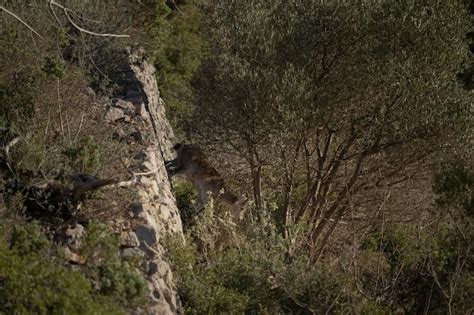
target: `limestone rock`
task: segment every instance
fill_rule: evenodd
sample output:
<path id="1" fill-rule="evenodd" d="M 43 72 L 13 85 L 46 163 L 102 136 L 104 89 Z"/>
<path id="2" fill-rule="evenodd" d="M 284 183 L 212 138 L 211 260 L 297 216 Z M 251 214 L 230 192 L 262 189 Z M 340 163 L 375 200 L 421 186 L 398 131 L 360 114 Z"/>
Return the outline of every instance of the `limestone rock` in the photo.
<path id="1" fill-rule="evenodd" d="M 144 116 L 146 114 L 146 110 L 145 105 L 142 100 L 134 103 L 133 103 L 135 107 L 135 114 L 139 116 Z"/>
<path id="2" fill-rule="evenodd" d="M 157 240 L 156 231 L 151 227 L 141 225 L 136 228 L 136 235 L 141 245 L 143 243 L 148 246 L 151 246 L 155 244 Z"/>
<path id="3" fill-rule="evenodd" d="M 141 131 L 140 130 L 137 130 L 133 131 L 130 135 L 130 137 L 134 139 L 135 141 L 142 142 L 144 141 L 144 137 Z"/>
<path id="4" fill-rule="evenodd" d="M 111 122 L 115 122 L 125 117 L 124 111 L 122 109 L 114 107 L 110 107 L 107 112 L 105 116 L 105 120 L 110 123 Z"/>
<path id="5" fill-rule="evenodd" d="M 67 229 L 64 234 L 66 243 L 71 247 L 74 248 L 78 249 L 82 244 L 81 240 L 85 233 L 85 228 L 81 224 L 77 224 Z"/>
<path id="6" fill-rule="evenodd" d="M 131 212 L 131 216 L 134 217 L 139 217 L 143 212 L 144 211 L 143 204 L 139 202 L 135 202 L 131 204 L 130 208 Z"/>
<path id="7" fill-rule="evenodd" d="M 84 92 L 85 94 L 86 95 L 90 97 L 94 98 L 96 97 L 96 93 L 95 92 L 91 87 L 87 87 Z"/>
<path id="8" fill-rule="evenodd" d="M 174 136 L 170 125 L 166 118 L 164 104 L 160 96 L 157 85 L 154 66 L 144 60 L 144 51 L 128 48 L 128 65 L 123 65 L 121 75 L 125 78 L 122 82 L 121 91 L 123 99 L 115 99 L 110 102 L 105 118 L 106 122 L 114 124 L 116 129 L 125 131 L 116 135 L 119 139 L 126 133 L 125 141 L 137 142 L 141 145 L 140 152 L 133 157 L 130 167 L 136 174 L 136 183 L 130 188 L 135 190 L 138 196 L 136 201 L 131 204 L 128 213 L 129 217 L 133 224 L 119 231 L 122 242 L 121 258 L 126 259 L 132 259 L 137 256 L 142 256 L 146 263 L 147 269 L 144 275 L 147 280 L 150 291 L 149 302 L 144 310 L 135 310 L 134 312 L 145 314 L 175 314 L 181 312 L 179 299 L 176 286 L 173 279 L 172 271 L 165 255 L 165 250 L 160 243 L 160 239 L 167 234 L 181 235 L 184 241 L 181 220 L 164 165 L 164 160 L 170 160 L 173 155 L 171 149 Z"/>
<path id="9" fill-rule="evenodd" d="M 144 257 L 145 255 L 145 253 L 141 250 L 137 248 L 124 248 L 121 252 L 121 257 L 125 259 L 125 260 L 130 259 L 137 257 Z"/>
<path id="10" fill-rule="evenodd" d="M 121 242 L 121 246 L 128 247 L 137 247 L 141 244 L 140 243 L 136 234 L 130 231 L 124 231 L 126 232 L 122 232 L 120 236 Z"/>
<path id="11" fill-rule="evenodd" d="M 115 99 L 113 105 L 114 103 L 114 107 L 122 109 L 124 113 L 125 113 L 128 115 L 134 114 L 135 112 L 135 106 L 133 103 L 123 100 L 119 99 Z"/>

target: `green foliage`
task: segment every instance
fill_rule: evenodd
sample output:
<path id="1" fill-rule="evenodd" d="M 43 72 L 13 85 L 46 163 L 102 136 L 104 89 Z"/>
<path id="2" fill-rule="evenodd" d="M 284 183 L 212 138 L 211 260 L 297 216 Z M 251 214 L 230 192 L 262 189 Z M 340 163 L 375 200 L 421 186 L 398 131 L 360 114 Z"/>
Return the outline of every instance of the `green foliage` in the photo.
<path id="1" fill-rule="evenodd" d="M 135 306 L 146 303 L 147 299 L 148 289 L 144 278 L 138 272 L 141 267 L 142 261 L 138 260 L 129 262 L 121 261 L 118 254 L 120 242 L 118 238 L 107 225 L 96 222 L 91 222 L 88 227 L 81 250 L 81 254 L 85 257 L 88 262 L 86 272 L 95 282 L 99 284 L 101 294 L 111 297 L 122 305 Z"/>
<path id="2" fill-rule="evenodd" d="M 244 312 L 249 301 L 250 297 L 239 292 L 239 290 L 229 285 L 221 278 L 222 274 L 218 275 L 216 272 L 223 272 L 227 266 L 222 266 L 215 262 L 208 268 L 204 267 L 205 263 L 198 263 L 197 249 L 191 242 L 186 245 L 180 244 L 177 238 L 172 242 L 168 242 L 167 246 L 171 252 L 171 257 L 177 269 L 177 273 L 179 276 L 179 293 L 184 305 L 186 311 L 193 314 L 214 313 L 224 313 L 235 314 Z M 216 255 L 217 258 L 222 258 L 222 255 Z"/>
<path id="3" fill-rule="evenodd" d="M 422 259 L 419 255 L 420 250 L 418 242 L 413 242 L 413 238 L 415 237 L 415 231 L 406 227 L 393 225 L 383 231 L 373 231 L 364 241 L 362 245 L 363 250 L 377 251 L 382 253 L 387 256 L 387 261 L 394 266 L 398 265 L 401 263 L 408 265 L 416 265 L 419 261 L 417 260 Z"/>
<path id="4" fill-rule="evenodd" d="M 105 264 L 99 266 L 99 280 L 101 284 L 100 292 L 107 296 L 113 296 L 115 300 L 120 302 L 121 304 L 142 305 L 147 302 L 147 298 L 148 288 L 144 278 L 126 262 L 117 262 Z"/>
<path id="5" fill-rule="evenodd" d="M 472 257 L 472 246 L 474 237 L 469 209 L 471 205 L 472 175 L 469 167 L 459 161 L 447 166 L 434 177 L 433 188 L 437 195 L 437 206 L 433 211 L 436 215 L 431 226 L 421 223 L 420 227 L 410 224 L 390 224 L 370 233 L 362 243 L 362 256 L 372 256 L 373 260 L 367 259 L 360 261 L 363 270 L 360 274 L 358 281 L 365 292 L 370 294 L 374 300 L 394 311 L 401 309 L 407 313 L 418 313 L 422 312 L 437 313 L 456 312 L 465 313 L 474 306 L 469 296 L 474 292 L 472 268 L 474 264 Z M 392 288 L 389 292 L 383 289 L 388 282 Z"/>
<path id="6" fill-rule="evenodd" d="M 351 214 L 368 218 L 363 222 L 376 227 L 360 250 L 370 264 L 361 274 L 347 261 L 345 277 L 355 278 L 340 297 L 341 301 L 361 298 L 351 290 L 361 289 L 368 298 L 350 305 L 359 310 L 373 306 L 392 312 L 420 313 L 426 309 L 447 310 L 441 289 L 432 289 L 434 278 L 426 248 L 433 248 L 441 235 L 420 233 L 428 223 L 419 218 L 420 226 L 407 225 L 381 229 L 368 219 L 377 216 L 376 208 L 387 183 L 423 174 L 425 163 L 448 147 L 457 146 L 464 152 L 470 133 L 472 96 L 458 86 L 455 76 L 468 62 L 464 37 L 470 21 L 461 3 L 431 0 L 421 1 L 414 7 L 411 1 L 308 2 L 294 1 L 237 1 L 217 0 L 212 3 L 206 23 L 209 47 L 209 55 L 194 76 L 193 86 L 196 90 L 196 109 L 188 126 L 193 132 L 193 140 L 226 153 L 225 166 L 233 163 L 232 176 L 241 171 L 243 178 L 253 177 L 240 185 L 245 189 L 248 182 L 252 182 L 254 195 L 272 196 L 268 202 L 277 202 L 276 220 L 292 238 L 294 229 L 307 234 L 306 240 L 292 239 L 299 252 L 316 251 L 328 244 L 324 254 L 337 261 L 346 250 L 329 246 L 331 232 L 347 241 L 350 231 L 365 228 L 348 219 Z M 311 291 L 323 308 L 329 307 L 332 296 L 329 288 L 321 294 Z M 461 242 L 463 250 L 449 245 L 439 246 L 457 251 L 447 255 L 453 259 L 464 258 L 468 246 Z M 463 195 L 472 193 L 470 188 L 455 188 L 458 184 L 446 183 L 450 190 Z M 298 293 L 296 300 L 313 307 L 316 302 Z M 271 242 L 266 235 L 246 240 L 257 247 L 260 241 Z M 404 221 L 408 206 L 404 203 L 399 214 L 390 214 Z M 448 269 L 443 288 L 457 277 Z M 343 218 L 348 220 L 348 229 L 331 224 Z M 432 304 L 427 303 L 427 293 L 432 292 Z M 313 287 L 318 288 L 319 280 L 315 274 Z M 338 272 L 329 277 L 337 284 Z M 403 189 L 395 198 L 405 199 Z M 303 221 L 292 226 L 291 219 Z M 457 292 L 449 292 L 454 297 L 463 295 Z M 457 226 L 451 223 L 446 228 Z"/>
<path id="7" fill-rule="evenodd" d="M 43 66 L 42 67 L 42 71 L 46 73 L 46 74 L 55 78 L 60 79 L 64 77 L 65 73 L 65 62 L 63 59 L 59 58 L 56 56 L 50 56 L 45 58 L 45 61 Z"/>
<path id="8" fill-rule="evenodd" d="M 173 183 L 173 187 L 174 193 L 176 200 L 176 204 L 180 212 L 181 219 L 183 223 L 183 227 L 186 229 L 192 224 L 193 220 L 197 213 L 199 209 L 196 209 L 195 203 L 197 199 L 197 195 L 191 183 L 187 181 L 175 180 Z"/>
<path id="9" fill-rule="evenodd" d="M 157 78 L 161 93 L 167 107 L 168 116 L 175 127 L 181 127 L 182 120 L 188 118 L 194 109 L 193 95 L 190 83 L 192 77 L 205 55 L 206 45 L 205 38 L 202 33 L 201 26 L 204 14 L 197 4 L 190 2 L 178 6 L 179 10 L 173 11 L 166 5 L 164 0 L 158 0 L 155 8 L 156 16 L 155 21 L 149 31 L 154 43 L 151 48 L 151 52 L 157 71 Z"/>
<path id="10" fill-rule="evenodd" d="M 473 234 L 469 229 L 469 223 L 452 225 L 445 219 L 437 229 L 421 229 L 417 226 L 390 223 L 369 233 L 362 243 L 357 261 L 358 268 L 352 266 L 352 260 L 342 269 L 327 266 L 322 262 L 312 265 L 304 252 L 288 257 L 289 240 L 284 239 L 273 224 L 270 213 L 261 213 L 259 222 L 247 221 L 244 228 L 233 227 L 233 241 L 222 246 L 222 238 L 227 239 L 228 235 L 222 228 L 225 218 L 211 204 L 194 219 L 194 224 L 187 229 L 187 241 L 184 245 L 179 237 L 168 239 L 167 246 L 176 269 L 179 292 L 186 311 L 190 313 L 227 313 L 231 314 L 304 313 L 346 312 L 388 314 L 401 312 L 408 313 L 419 313 L 425 311 L 432 313 L 443 313 L 450 309 L 462 312 L 469 310 L 472 305 L 469 298 L 473 291 L 471 243 Z M 454 180 L 447 187 L 455 187 L 464 181 Z M 299 227 L 289 227 L 289 231 L 296 231 Z M 449 303 L 445 294 L 453 296 Z M 454 291 L 449 290 L 455 282 Z"/>
<path id="11" fill-rule="evenodd" d="M 26 127 L 22 124 L 27 122 L 33 117 L 35 108 L 34 101 L 38 88 L 38 76 L 37 71 L 30 69 L 26 69 L 18 72 L 13 80 L 8 80 L 5 78 L 0 78 L 0 101 L 2 105 L 0 107 L 0 127 L 14 134 Z"/>
<path id="12" fill-rule="evenodd" d="M 11 215 L 14 216 L 18 215 L 20 216 L 24 215 L 25 206 L 24 205 L 25 198 L 23 194 L 20 192 L 14 192 L 12 195 L 8 196 L 9 197 L 5 200 L 5 204 Z M 5 195 L 7 194 L 7 191 L 3 190 Z M 11 192 L 12 191 L 8 192 L 10 194 Z"/>
<path id="13" fill-rule="evenodd" d="M 347 309 L 349 293 L 347 285 L 342 277 L 335 275 L 321 264 L 313 265 L 309 264 L 308 257 L 304 254 L 290 259 L 285 255 L 288 244 L 275 230 L 274 226 L 251 222 L 246 227 L 246 232 L 240 231 L 239 236 L 228 243 L 229 234 L 220 227 L 225 217 L 219 220 L 208 206 L 198 217 L 194 226 L 187 232 L 187 241 L 184 245 L 179 237 L 169 238 L 166 243 L 178 277 L 179 292 L 186 311 L 193 314 L 218 313 L 239 314 L 243 313 L 256 314 L 300 313 L 310 312 L 323 313 L 330 310 L 339 311 Z M 248 237 L 244 240 L 240 239 L 244 234 Z"/>
<path id="14" fill-rule="evenodd" d="M 63 11 L 56 7 L 54 19 L 50 19 L 52 11 L 46 2 L 35 5 L 21 1 L 6 1 L 3 6 L 18 16 L 41 35 L 41 40 L 11 15 L 2 11 L 0 49 L 0 159 L 0 221 L 23 222 L 25 217 L 32 217 L 31 209 L 39 210 L 35 215 L 42 223 L 18 223 L 11 229 L 5 229 L 5 237 L 0 239 L 0 314 L 123 314 L 147 302 L 148 289 L 145 281 L 138 271 L 143 267 L 140 258 L 122 262 L 119 256 L 119 241 L 112 231 L 97 223 L 88 225 L 86 236 L 76 254 L 85 259 L 86 264 L 71 266 L 56 235 L 63 227 L 57 215 L 68 200 L 71 174 L 87 172 L 106 179 L 126 171 L 116 162 L 123 151 L 133 155 L 134 149 L 112 138 L 113 130 L 103 122 L 104 104 L 86 88 L 90 86 L 99 87 L 100 92 L 109 96 L 118 89 L 111 81 L 120 80 L 115 75 L 123 72 L 122 62 L 126 57 L 123 51 L 129 40 L 86 35 L 71 25 Z M 73 1 L 64 4 L 78 25 L 97 33 L 129 33 L 135 42 L 143 43 L 144 27 L 134 23 L 150 21 L 142 6 L 123 0 L 89 2 Z M 115 197 L 112 207 L 110 190 L 102 193 L 99 200 L 88 200 L 82 203 L 79 215 L 87 221 L 87 217 L 111 216 L 111 207 L 121 212 L 120 203 L 125 207 L 133 196 L 131 191 Z M 8 156 L 4 153 L 4 146 L 17 136 L 20 141 L 10 148 Z M 54 219 L 47 221 L 50 213 Z"/>
<path id="15" fill-rule="evenodd" d="M 3 237 L 0 241 L 0 303 L 0 311 L 11 313 L 29 314 L 34 313 L 46 314 L 80 313 L 113 314 L 124 313 L 127 308 L 146 304 L 148 290 L 145 280 L 138 272 L 139 261 L 129 263 L 120 261 L 118 256 L 119 244 L 118 240 L 104 224 L 92 223 L 88 226 L 81 250 L 81 254 L 86 258 L 86 266 L 72 271 L 62 259 L 56 253 L 62 251 L 52 243 L 43 229 L 36 221 L 32 223 L 15 225 L 11 233 L 6 233 L 4 228 L 2 232 Z"/>
<path id="16" fill-rule="evenodd" d="M 392 140 L 423 137 L 445 126 L 457 127 L 454 121 L 464 119 L 468 95 L 458 90 L 454 81 L 455 69 L 466 62 L 466 53 L 461 49 L 468 19 L 461 4 L 432 1 L 423 1 L 423 5 L 413 7 L 408 0 L 395 3 L 363 1 L 358 4 L 335 2 L 324 3 L 316 2 L 302 4 L 297 1 L 283 1 L 269 2 L 255 0 L 250 3 L 235 1 L 215 1 L 212 17 L 208 19 L 211 53 L 196 77 L 198 118 L 209 120 L 214 130 L 221 127 L 223 133 L 244 136 L 248 134 L 256 139 L 276 137 L 276 141 L 282 141 L 281 137 L 301 132 L 302 127 L 314 127 L 342 123 L 346 119 L 353 122 L 353 126 L 371 126 L 366 115 L 381 103 L 387 104 L 403 89 L 403 97 L 384 122 L 383 137 Z M 436 95 L 429 107 L 422 95 Z M 374 123 L 369 135 L 374 136 L 379 125 Z M 377 95 L 370 96 L 375 90 Z"/>
<path id="17" fill-rule="evenodd" d="M 81 271 L 73 271 L 65 265 L 63 261 L 51 254 L 56 250 L 37 223 L 23 225 L 15 225 L 10 241 L 4 238 L 0 238 L 0 313 L 14 314 L 117 314 L 126 313 L 118 305 L 96 294 L 93 284 L 84 275 Z"/>
<path id="18" fill-rule="evenodd" d="M 362 245 L 362 255 L 366 257 L 361 262 L 361 268 L 365 270 L 357 280 L 364 289 L 373 297 L 372 301 L 394 312 L 401 310 L 411 313 L 420 311 L 420 307 L 425 306 L 426 294 L 432 284 L 432 280 L 427 263 L 428 255 L 424 250 L 424 246 L 432 246 L 427 240 L 420 240 L 420 235 L 416 235 L 416 232 L 404 226 L 392 225 L 382 231 L 378 230 L 371 233 L 364 241 Z M 388 284 L 382 279 L 389 279 L 395 283 L 395 288 L 389 292 L 383 289 Z M 440 296 L 435 291 L 433 300 L 433 304 L 439 301 Z"/>
<path id="19" fill-rule="evenodd" d="M 106 262 L 116 260 L 117 256 L 117 250 L 119 246 L 119 241 L 117 236 L 113 234 L 111 230 L 108 226 L 103 223 L 95 222 L 90 222 L 87 228 L 87 233 L 83 241 L 84 244 L 81 249 L 81 254 L 85 256 L 87 260 L 88 259 L 92 260 L 92 263 L 99 263 Z"/>
<path id="20" fill-rule="evenodd" d="M 33 255 L 44 254 L 44 251 L 49 248 L 51 244 L 49 240 L 41 229 L 40 225 L 36 222 L 25 225 L 16 225 L 13 230 L 10 241 L 11 245 L 10 249 L 16 251 L 20 255 L 27 255 L 31 254 Z"/>
<path id="21" fill-rule="evenodd" d="M 62 154 L 69 159 L 70 169 L 79 171 L 80 172 L 84 172 L 95 173 L 99 166 L 99 149 L 96 143 L 94 143 L 93 138 L 89 136 L 76 145 L 71 146 L 64 149 Z"/>
<path id="22" fill-rule="evenodd" d="M 249 243 L 238 248 L 230 248 L 226 250 L 218 249 L 211 250 L 206 257 L 200 255 L 195 245 L 190 244 L 184 245 L 177 241 L 168 245 L 177 272 L 179 292 L 186 311 L 194 314 L 211 313 L 220 313 L 239 314 L 243 313 L 258 314 L 303 313 L 323 313 L 328 311 L 341 312 L 351 309 L 350 297 L 356 293 L 351 292 L 347 282 L 339 275 L 335 274 L 321 264 L 310 266 L 305 257 L 297 257 L 292 262 L 286 261 L 281 251 L 275 251 L 270 241 L 262 238 L 258 240 L 252 239 Z M 364 308 L 371 303 L 367 301 L 359 301 L 358 307 Z M 379 311 L 383 308 L 372 306 Z"/>
<path id="23" fill-rule="evenodd" d="M 448 207 L 453 206 L 462 208 L 467 216 L 472 217 L 474 214 L 474 171 L 464 164 L 459 162 L 446 166 L 442 171 L 435 175 L 433 187 L 434 192 L 439 195 L 437 202 L 441 207 Z"/>

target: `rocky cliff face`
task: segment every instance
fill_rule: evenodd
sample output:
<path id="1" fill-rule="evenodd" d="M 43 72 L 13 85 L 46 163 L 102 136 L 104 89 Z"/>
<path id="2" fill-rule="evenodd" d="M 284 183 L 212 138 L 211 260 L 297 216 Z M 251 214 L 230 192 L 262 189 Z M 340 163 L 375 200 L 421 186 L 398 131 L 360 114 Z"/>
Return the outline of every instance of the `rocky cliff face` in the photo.
<path id="1" fill-rule="evenodd" d="M 173 132 L 165 116 L 165 111 L 154 74 L 156 69 L 144 59 L 142 50 L 128 50 L 127 55 L 127 60 L 122 68 L 122 78 L 123 94 L 110 102 L 105 115 L 106 122 L 117 129 L 118 136 L 136 141 L 141 149 L 131 160 L 130 170 L 133 174 L 134 179 L 131 186 L 137 192 L 138 198 L 132 205 L 128 214 L 129 224 L 121 224 L 122 255 L 139 255 L 144 257 L 147 263 L 147 274 L 145 275 L 150 287 L 150 303 L 144 313 L 157 314 L 174 314 L 179 312 L 179 300 L 169 263 L 167 262 L 164 249 L 160 242 L 164 235 L 171 233 L 182 235 L 182 225 L 180 217 L 164 165 L 164 160 L 173 158 L 170 150 L 172 146 Z"/>

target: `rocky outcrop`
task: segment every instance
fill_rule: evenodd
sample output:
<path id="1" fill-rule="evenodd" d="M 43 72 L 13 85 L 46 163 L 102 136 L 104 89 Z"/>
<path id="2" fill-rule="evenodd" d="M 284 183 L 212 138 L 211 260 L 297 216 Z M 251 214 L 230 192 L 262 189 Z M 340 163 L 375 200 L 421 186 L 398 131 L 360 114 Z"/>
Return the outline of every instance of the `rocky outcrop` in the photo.
<path id="1" fill-rule="evenodd" d="M 110 101 L 105 116 L 105 121 L 115 128 L 117 137 L 136 145 L 140 150 L 131 160 L 130 170 L 134 177 L 132 188 L 136 190 L 138 198 L 131 206 L 128 215 L 131 223 L 120 231 L 123 256 L 139 255 L 146 258 L 148 269 L 145 276 L 149 283 L 150 291 L 150 302 L 148 307 L 144 312 L 148 314 L 172 314 L 179 313 L 180 307 L 172 272 L 165 254 L 165 250 L 160 242 L 164 235 L 175 233 L 182 236 L 182 224 L 164 165 L 164 160 L 172 158 L 170 150 L 173 137 L 173 132 L 165 116 L 165 111 L 154 74 L 156 69 L 144 59 L 142 50 L 128 50 L 127 55 L 127 61 L 121 70 L 122 76 L 123 95 Z"/>

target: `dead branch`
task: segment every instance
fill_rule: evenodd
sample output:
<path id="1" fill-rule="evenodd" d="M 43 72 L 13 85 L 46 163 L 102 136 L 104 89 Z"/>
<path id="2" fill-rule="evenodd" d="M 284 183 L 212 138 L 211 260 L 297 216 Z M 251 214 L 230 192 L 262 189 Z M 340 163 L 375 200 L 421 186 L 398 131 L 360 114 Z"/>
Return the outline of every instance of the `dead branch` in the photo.
<path id="1" fill-rule="evenodd" d="M 129 187 L 135 185 L 137 183 L 137 179 L 136 178 L 132 178 L 134 179 L 124 181 L 116 182 L 115 184 L 111 184 L 110 187 L 122 187 L 120 188 Z"/>
<path id="2" fill-rule="evenodd" d="M 96 190 L 102 187 L 118 183 L 118 180 L 114 179 L 97 179 L 93 176 L 86 174 L 78 174 L 76 178 L 72 192 L 75 200 L 77 201 L 82 199 L 87 192 Z"/>
<path id="3" fill-rule="evenodd" d="M 10 141 L 5 145 L 4 149 L 5 153 L 5 156 L 8 160 L 9 156 L 9 152 L 11 148 L 12 147 L 18 143 L 20 139 L 20 137 L 16 137 Z"/>
<path id="4" fill-rule="evenodd" d="M 78 30 L 83 33 L 84 33 L 95 36 L 106 37 L 110 37 L 127 38 L 131 35 L 121 34 L 102 33 L 98 33 L 90 31 L 81 27 L 75 23 L 71 17 L 68 12 L 72 12 L 73 14 L 73 11 L 56 2 L 53 0 L 49 0 L 49 4 L 52 11 L 53 10 L 50 6 L 55 6 L 61 9 L 64 13 L 69 22 Z"/>
<path id="5" fill-rule="evenodd" d="M 137 172 L 139 173 L 132 172 L 132 173 L 134 177 L 137 176 L 145 176 L 150 175 L 157 174 L 158 170 L 157 168 L 156 170 L 154 170 L 147 172 Z"/>
<path id="6" fill-rule="evenodd" d="M 42 36 L 29 25 L 23 20 L 22 19 L 12 12 L 8 10 L 5 7 L 1 6 L 0 7 L 2 10 L 16 19 L 29 29 L 30 31 L 36 35 L 41 38 L 43 38 Z"/>
<path id="7" fill-rule="evenodd" d="M 91 175 L 87 174 L 78 174 L 74 183 L 73 193 L 75 200 L 79 200 L 83 197 L 85 193 L 99 189 L 99 188 L 107 186 L 112 187 L 121 187 L 121 188 L 133 186 L 137 183 L 137 176 L 145 176 L 155 174 L 158 170 L 153 171 L 140 173 L 132 173 L 132 178 L 128 180 L 121 181 L 112 178 L 108 179 L 98 179 Z"/>
<path id="8" fill-rule="evenodd" d="M 63 27 L 63 26 L 57 15 L 52 6 L 51 2 L 48 2 L 48 7 L 49 5 L 50 10 L 52 13 L 58 24 L 62 29 Z"/>

